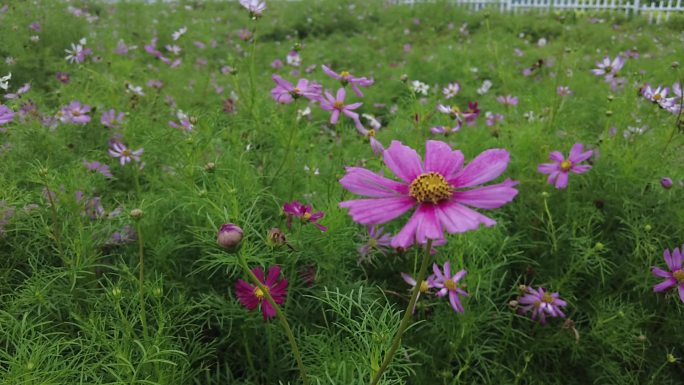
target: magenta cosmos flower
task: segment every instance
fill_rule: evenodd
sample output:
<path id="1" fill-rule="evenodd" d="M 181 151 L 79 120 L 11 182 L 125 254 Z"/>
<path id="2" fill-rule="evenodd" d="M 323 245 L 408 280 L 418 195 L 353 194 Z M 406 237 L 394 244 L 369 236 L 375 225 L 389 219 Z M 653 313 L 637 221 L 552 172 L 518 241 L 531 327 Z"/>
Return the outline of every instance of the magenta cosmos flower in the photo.
<path id="1" fill-rule="evenodd" d="M 85 124 L 91 121 L 91 117 L 87 114 L 91 111 L 91 107 L 88 105 L 83 105 L 78 101 L 72 101 L 69 105 L 63 108 L 57 114 L 59 119 L 62 123 Z"/>
<path id="2" fill-rule="evenodd" d="M 292 219 L 296 217 L 300 218 L 302 222 L 309 222 L 311 223 L 320 230 L 324 232 L 327 231 L 327 228 L 316 222 L 320 219 L 325 215 L 321 210 L 313 214 L 313 209 L 311 205 L 304 205 L 298 201 L 292 201 L 294 202 L 285 203 L 283 206 L 283 210 L 287 217 L 287 225 L 290 229 L 292 225 Z"/>
<path id="3" fill-rule="evenodd" d="M 519 192 L 513 187 L 518 183 L 509 179 L 501 183 L 487 186 L 479 186 L 500 176 L 509 163 L 509 152 L 502 149 L 485 150 L 464 168 L 464 155 L 458 150 L 453 150 L 444 142 L 431 140 L 427 141 L 424 163 L 415 150 L 395 140 L 383 153 L 384 163 L 401 181 L 395 181 L 366 169 L 357 167 L 346 167 L 346 175 L 339 181 L 347 190 L 369 198 L 341 202 L 340 207 L 349 209 L 349 214 L 355 222 L 366 225 L 382 224 L 395 219 L 415 207 L 415 212 L 391 242 L 392 247 L 408 248 L 414 243 L 425 244 L 428 239 L 439 240 L 444 238 L 443 231 L 454 234 L 476 229 L 482 224 L 489 227 L 495 225 L 495 221 L 466 206 L 484 209 L 498 208 L 511 201 Z"/>
<path id="4" fill-rule="evenodd" d="M 319 100 L 321 96 L 322 87 L 318 84 L 305 79 L 300 79 L 295 87 L 289 81 L 282 79 L 279 75 L 275 74 L 271 76 L 276 85 L 276 87 L 271 90 L 271 95 L 276 102 L 283 104 L 287 104 L 291 103 L 296 99 L 302 96 L 310 100 Z"/>
<path id="5" fill-rule="evenodd" d="M 352 75 L 349 71 L 342 71 L 338 74 L 325 65 L 320 65 L 325 74 L 336 80 L 340 81 L 343 87 L 350 83 L 352 91 L 359 97 L 363 97 L 363 94 L 358 87 L 360 86 L 365 87 L 370 86 L 375 83 L 373 79 L 369 79 L 365 77 L 356 77 Z"/>
<path id="6" fill-rule="evenodd" d="M 110 145 L 111 147 L 108 151 L 110 155 L 115 158 L 119 158 L 121 166 L 123 166 L 133 160 L 137 162 L 141 161 L 140 155 L 142 155 L 144 151 L 143 147 L 137 150 L 130 150 L 127 146 L 122 143 L 114 141 Z"/>
<path id="7" fill-rule="evenodd" d="M 607 81 L 609 81 L 614 77 L 615 77 L 625 64 L 625 59 L 621 55 L 617 55 L 612 61 L 609 56 L 605 56 L 601 62 L 596 62 L 596 69 L 591 70 L 592 74 L 599 76 L 604 76 Z"/>
<path id="8" fill-rule="evenodd" d="M 546 317 L 560 317 L 564 319 L 565 315 L 560 308 L 568 306 L 566 302 L 560 298 L 558 293 L 549 293 L 540 287 L 536 290 L 528 286 L 527 289 L 526 294 L 519 299 L 518 301 L 522 306 L 519 311 L 525 313 L 532 310 L 531 320 L 538 320 L 543 326 L 546 322 Z"/>
<path id="9" fill-rule="evenodd" d="M 433 264 L 433 270 L 434 276 L 430 278 L 431 286 L 439 289 L 435 296 L 442 297 L 448 295 L 451 306 L 457 312 L 464 313 L 464 309 L 460 301 L 459 296 L 468 296 L 468 293 L 459 287 L 459 281 L 468 273 L 464 270 L 461 270 L 451 276 L 450 263 L 445 261 L 442 272 L 437 264 Z"/>
<path id="10" fill-rule="evenodd" d="M 265 320 L 276 316 L 276 310 L 265 297 L 265 293 L 258 286 L 250 284 L 239 278 L 235 286 L 236 294 L 239 301 L 243 306 L 250 310 L 254 310 L 260 305 Z M 264 271 L 260 266 L 251 270 L 267 290 L 273 299 L 275 303 L 279 305 L 284 303 L 287 292 L 288 280 L 283 277 L 280 281 L 281 270 L 279 266 L 271 266 L 268 271 L 268 276 L 264 280 Z"/>
<path id="11" fill-rule="evenodd" d="M 679 296 L 682 302 L 684 302 L 684 270 L 682 266 L 684 259 L 684 244 L 681 249 L 677 248 L 673 248 L 672 253 L 667 249 L 665 249 L 663 255 L 667 266 L 670 271 L 669 272 L 656 267 L 652 267 L 652 273 L 659 277 L 666 278 L 666 280 L 654 286 L 654 292 L 661 292 L 674 287 L 677 287 Z"/>
<path id="12" fill-rule="evenodd" d="M 545 174 L 549 174 L 548 181 L 549 184 L 554 184 L 557 189 L 566 188 L 568 183 L 568 175 L 570 171 L 578 174 L 583 173 L 591 169 L 592 165 L 580 165 L 578 164 L 590 158 L 594 152 L 590 150 L 583 153 L 583 144 L 576 142 L 571 149 L 568 159 L 565 159 L 562 153 L 558 151 L 554 151 L 550 153 L 549 158 L 555 163 L 546 163 L 538 165 L 538 172 Z"/>
<path id="13" fill-rule="evenodd" d="M 320 106 L 323 110 L 332 111 L 330 122 L 332 124 L 336 124 L 339 118 L 340 113 L 345 114 L 353 120 L 357 129 L 362 129 L 363 127 L 360 121 L 358 113 L 352 112 L 363 104 L 359 102 L 346 105 L 344 103 L 346 92 L 344 88 L 339 88 L 334 98 L 331 93 L 327 91 L 324 93 L 325 97 L 320 99 Z"/>
<path id="14" fill-rule="evenodd" d="M 414 305 L 413 311 L 415 314 L 415 309 L 421 294 L 428 293 L 429 289 L 433 288 L 435 287 L 433 281 L 433 276 L 431 276 L 427 279 L 422 281 L 419 285 L 419 291 L 417 295 L 415 304 Z M 418 284 L 416 280 L 411 276 L 403 272 L 399 274 L 401 274 L 402 278 L 405 282 L 411 286 L 411 291 Z"/>

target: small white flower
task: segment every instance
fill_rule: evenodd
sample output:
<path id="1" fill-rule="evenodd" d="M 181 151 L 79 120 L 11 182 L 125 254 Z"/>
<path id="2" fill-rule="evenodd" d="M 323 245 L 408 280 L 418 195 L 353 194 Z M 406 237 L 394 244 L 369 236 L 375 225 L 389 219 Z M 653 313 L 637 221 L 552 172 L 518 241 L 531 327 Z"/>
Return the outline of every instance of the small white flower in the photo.
<path id="1" fill-rule="evenodd" d="M 172 38 L 175 42 L 177 40 L 187 32 L 187 27 L 184 26 L 177 31 L 172 33 Z"/>
<path id="2" fill-rule="evenodd" d="M 30 41 L 36 43 L 34 42 L 38 42 L 40 39 L 40 37 L 38 35 L 34 35 L 30 37 Z"/>
<path id="3" fill-rule="evenodd" d="M 417 80 L 413 80 L 411 84 L 411 87 L 414 92 L 418 94 L 427 95 L 429 90 L 430 86 L 424 83 Z"/>
<path id="4" fill-rule="evenodd" d="M 9 87 L 9 80 L 11 79 L 12 75 L 10 72 L 9 74 L 3 77 L 0 77 L 0 88 L 4 89 L 2 90 L 7 90 Z"/>
<path id="5" fill-rule="evenodd" d="M 139 96 L 145 96 L 145 94 L 141 86 L 136 86 L 129 83 L 128 85 L 127 83 L 127 92 L 131 92 Z"/>
<path id="6" fill-rule="evenodd" d="M 361 115 L 363 116 L 362 117 L 366 119 L 371 127 L 372 128 L 376 130 L 380 129 L 382 127 L 380 122 L 372 115 L 370 114 L 365 113 Z"/>
<path id="7" fill-rule="evenodd" d="M 487 93 L 490 89 L 492 86 L 492 82 L 489 80 L 487 79 L 483 81 L 483 83 L 480 88 L 478 88 L 477 92 L 479 95 L 483 95 Z"/>
<path id="8" fill-rule="evenodd" d="M 16 62 L 15 58 L 9 56 L 5 58 L 5 63 L 8 65 L 14 65 Z"/>
<path id="9" fill-rule="evenodd" d="M 311 109 L 308 105 L 307 107 L 302 110 L 303 109 L 298 109 L 297 112 L 297 120 L 301 120 L 303 118 L 309 118 L 311 115 Z"/>

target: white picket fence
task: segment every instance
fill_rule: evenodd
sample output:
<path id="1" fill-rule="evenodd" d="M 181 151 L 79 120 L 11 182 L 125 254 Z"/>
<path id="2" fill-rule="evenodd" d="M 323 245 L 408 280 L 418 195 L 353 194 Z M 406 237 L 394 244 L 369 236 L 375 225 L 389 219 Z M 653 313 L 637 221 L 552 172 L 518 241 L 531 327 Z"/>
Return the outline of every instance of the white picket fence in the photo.
<path id="1" fill-rule="evenodd" d="M 475 11 L 487 8 L 498 9 L 502 12 L 518 13 L 523 11 L 534 10 L 544 12 L 555 10 L 572 10 L 589 12 L 596 11 L 602 11 L 612 13 L 636 14 L 647 15 L 650 23 L 654 22 L 658 24 L 663 20 L 669 20 L 671 13 L 684 12 L 684 7 L 681 0 L 671 0 L 655 2 L 648 4 L 642 4 L 640 0 L 533 0 L 450 0 L 450 2 L 461 5 Z M 392 0 L 393 4 L 414 4 L 426 2 L 426 0 Z"/>

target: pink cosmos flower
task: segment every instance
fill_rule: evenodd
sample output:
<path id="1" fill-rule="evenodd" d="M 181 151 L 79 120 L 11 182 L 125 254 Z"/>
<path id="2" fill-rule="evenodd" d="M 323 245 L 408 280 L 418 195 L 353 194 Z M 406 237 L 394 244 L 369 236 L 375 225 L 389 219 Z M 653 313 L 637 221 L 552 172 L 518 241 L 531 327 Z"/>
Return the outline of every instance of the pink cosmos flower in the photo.
<path id="1" fill-rule="evenodd" d="M 667 266 L 670 271 L 666 271 L 657 267 L 652 267 L 652 273 L 656 276 L 667 279 L 653 287 L 654 292 L 661 292 L 674 287 L 677 287 L 679 296 L 682 302 L 684 302 L 684 270 L 682 266 L 684 259 L 684 244 L 681 249 L 675 247 L 671 252 L 667 249 L 664 250 L 663 255 Z"/>
<path id="2" fill-rule="evenodd" d="M 292 225 L 292 219 L 295 217 L 299 217 L 302 222 L 309 222 L 311 223 L 320 230 L 324 232 L 327 231 L 327 228 L 316 222 L 320 219 L 323 218 L 325 214 L 321 211 L 314 213 L 311 205 L 304 205 L 298 201 L 288 202 L 283 205 L 283 210 L 287 217 L 287 225 L 290 229 Z"/>
<path id="3" fill-rule="evenodd" d="M 265 297 L 265 293 L 257 286 L 249 283 L 241 279 L 238 279 L 235 286 L 236 295 L 240 303 L 249 310 L 255 310 L 260 304 L 264 320 L 267 320 L 276 316 L 276 310 Z M 284 303 L 287 292 L 288 282 L 286 278 L 279 279 L 281 275 L 281 270 L 279 266 L 273 266 L 269 268 L 267 277 L 264 280 L 264 272 L 261 267 L 253 268 L 252 271 L 259 281 L 264 285 L 276 304 L 280 305 Z"/>
<path id="4" fill-rule="evenodd" d="M 325 97 L 320 99 L 320 106 L 323 110 L 332 111 L 330 122 L 332 124 L 336 124 L 339 118 L 340 113 L 345 114 L 353 120 L 357 129 L 363 128 L 359 118 L 359 115 L 352 111 L 358 108 L 363 104 L 359 102 L 346 105 L 344 103 L 346 92 L 344 88 L 339 88 L 334 98 L 331 93 L 327 91 L 324 94 Z"/>
<path id="5" fill-rule="evenodd" d="M 85 39 L 82 39 L 80 43 L 76 44 L 72 43 L 71 46 L 71 50 L 65 48 L 65 51 L 68 55 L 64 58 L 71 63 L 83 63 L 86 59 L 86 57 L 92 54 L 92 48 L 85 48 Z"/>
<path id="6" fill-rule="evenodd" d="M 433 280 L 434 276 L 430 276 L 425 280 L 421 281 L 419 291 L 414 305 L 413 312 L 415 313 L 416 306 L 421 294 L 428 293 L 428 290 L 435 287 Z M 416 280 L 411 276 L 403 272 L 399 274 L 401 274 L 402 278 L 407 284 L 411 285 L 411 290 L 418 284 Z"/>
<path id="7" fill-rule="evenodd" d="M 86 124 L 91 121 L 91 117 L 87 114 L 91 111 L 91 107 L 88 105 L 81 105 L 80 101 L 72 101 L 69 105 L 65 107 L 57 113 L 59 120 L 63 123 Z"/>
<path id="8" fill-rule="evenodd" d="M 509 94 L 509 95 L 502 96 L 498 96 L 496 99 L 498 102 L 504 105 L 517 106 L 518 104 L 518 98 Z"/>
<path id="9" fill-rule="evenodd" d="M 620 69 L 624 66 L 625 62 L 624 58 L 620 55 L 617 55 L 612 61 L 609 56 L 605 56 L 602 62 L 596 62 L 596 66 L 599 67 L 590 71 L 597 76 L 604 76 L 607 81 L 609 81 L 614 77 L 616 77 Z"/>
<path id="10" fill-rule="evenodd" d="M 376 249 L 380 251 L 384 254 L 389 247 L 390 249 L 391 239 L 391 234 L 385 233 L 383 227 L 371 226 L 367 226 L 367 229 L 369 238 L 367 243 L 363 245 L 358 247 L 358 251 L 362 258 L 365 258 L 370 252 L 372 250 Z"/>
<path id="11" fill-rule="evenodd" d="M 565 159 L 562 153 L 558 151 L 554 151 L 550 153 L 549 158 L 555 163 L 546 163 L 538 165 L 538 172 L 545 174 L 549 174 L 548 181 L 549 184 L 554 184 L 557 189 L 566 188 L 568 183 L 568 175 L 570 171 L 578 174 L 583 173 L 591 169 L 592 165 L 580 165 L 578 164 L 590 158 L 594 152 L 590 150 L 585 152 L 583 151 L 584 145 L 580 143 L 575 143 L 571 149 L 568 159 Z"/>
<path id="12" fill-rule="evenodd" d="M 642 95 L 647 99 L 652 102 L 659 105 L 661 108 L 670 110 L 675 102 L 676 98 L 668 98 L 669 88 L 660 85 L 654 89 L 652 87 L 650 84 L 646 84 L 641 90 Z"/>
<path id="13" fill-rule="evenodd" d="M 456 96 L 460 90 L 461 86 L 459 82 L 454 82 L 456 83 L 451 83 L 446 86 L 442 91 L 446 99 L 449 99 Z"/>
<path id="14" fill-rule="evenodd" d="M 87 169 L 93 171 L 95 171 L 99 173 L 107 178 L 113 178 L 113 175 L 111 173 L 109 166 L 105 164 L 103 164 L 97 161 L 93 161 L 91 162 L 84 159 L 83 162 Z"/>
<path id="15" fill-rule="evenodd" d="M 476 121 L 479 116 L 481 111 L 478 107 L 478 103 L 476 102 L 469 102 L 468 105 L 468 109 L 462 113 L 465 119 L 465 122 L 469 125 L 473 125 Z"/>
<path id="16" fill-rule="evenodd" d="M 302 96 L 310 100 L 319 100 L 321 96 L 322 87 L 318 84 L 305 79 L 300 79 L 295 87 L 289 81 L 282 79 L 278 74 L 273 74 L 271 79 L 276 83 L 276 87 L 271 90 L 271 94 L 275 101 L 282 104 L 287 104 L 291 103 L 296 99 Z"/>
<path id="17" fill-rule="evenodd" d="M 378 122 L 374 117 L 370 116 L 374 120 L 369 120 L 373 128 L 367 129 L 364 127 L 357 127 L 357 131 L 362 135 L 368 139 L 372 150 L 375 155 L 380 155 L 384 151 L 384 147 L 380 141 L 376 137 L 377 131 L 380 127 L 374 123 Z M 368 117 L 370 115 L 364 114 L 364 117 Z"/>
<path id="18" fill-rule="evenodd" d="M 328 67 L 324 65 L 320 65 L 325 74 L 336 80 L 340 81 L 343 87 L 350 83 L 352 91 L 359 97 L 364 97 L 358 86 L 365 87 L 370 86 L 375 83 L 373 79 L 369 79 L 365 77 L 355 77 L 348 71 L 343 71 L 339 73 L 334 72 Z"/>
<path id="19" fill-rule="evenodd" d="M 449 262 L 445 262 L 442 271 L 437 264 L 433 264 L 433 270 L 434 276 L 430 279 L 432 286 L 439 289 L 435 296 L 442 297 L 448 295 L 451 306 L 457 312 L 464 313 L 464 309 L 460 301 L 459 296 L 468 296 L 468 293 L 459 287 L 459 281 L 468 273 L 464 270 L 460 270 L 452 276 Z"/>
<path id="20" fill-rule="evenodd" d="M 500 121 L 501 121 L 505 118 L 502 114 L 498 113 L 487 112 L 485 113 L 486 125 L 489 126 L 493 126 Z"/>
<path id="21" fill-rule="evenodd" d="M 568 96 L 568 95 L 572 94 L 572 92 L 568 86 L 558 86 L 556 90 L 557 94 L 562 97 Z"/>
<path id="22" fill-rule="evenodd" d="M 119 123 L 123 122 L 124 116 L 123 112 L 116 113 L 115 109 L 110 109 L 102 114 L 101 119 L 101 124 L 109 128 L 118 128 Z"/>
<path id="23" fill-rule="evenodd" d="M 261 17 L 263 13 L 266 9 L 266 2 L 259 0 L 240 0 L 240 4 L 249 11 L 251 17 L 254 19 Z"/>
<path id="24" fill-rule="evenodd" d="M 452 150 L 444 141 L 426 141 L 426 153 L 424 163 L 417 152 L 397 141 L 392 141 L 390 147 L 383 152 L 384 163 L 401 181 L 395 181 L 366 169 L 357 167 L 346 167 L 346 174 L 339 182 L 350 192 L 369 198 L 340 202 L 340 207 L 349 209 L 349 214 L 355 222 L 366 225 L 374 225 L 386 223 L 400 216 L 415 207 L 415 211 L 409 220 L 391 242 L 392 247 L 409 248 L 413 243 L 426 244 L 428 239 L 439 240 L 444 238 L 443 231 L 454 234 L 476 229 L 482 224 L 489 227 L 495 225 L 495 221 L 465 206 L 487 209 L 498 208 L 511 201 L 519 192 L 513 187 L 518 183 L 511 180 L 488 186 L 479 186 L 498 177 L 507 167 L 509 160 L 509 152 L 502 149 L 490 149 L 480 154 L 464 168 L 464 155 L 458 150 Z"/>
<path id="25" fill-rule="evenodd" d="M 133 151 L 127 148 L 124 144 L 117 141 L 110 142 L 110 147 L 111 147 L 108 151 L 110 155 L 115 158 L 119 158 L 121 166 L 123 166 L 133 160 L 137 162 L 141 161 L 140 155 L 142 155 L 145 149 L 141 148 Z"/>
<path id="26" fill-rule="evenodd" d="M 4 105 L 0 104 L 0 125 L 3 125 L 8 123 L 12 121 L 14 117 L 14 112 L 8 107 Z"/>
<path id="27" fill-rule="evenodd" d="M 56 75 L 57 80 L 64 84 L 68 84 L 70 81 L 70 77 L 68 73 L 61 72 L 57 72 Z"/>
<path id="28" fill-rule="evenodd" d="M 527 287 L 527 291 L 525 295 L 521 297 L 518 301 L 522 306 L 518 312 L 525 313 L 532 310 L 531 320 L 538 320 L 542 325 L 546 324 L 546 317 L 560 317 L 564 319 L 565 315 L 560 308 L 567 306 L 567 302 L 561 299 L 558 293 L 547 293 L 541 286 L 536 290 L 530 287 Z"/>

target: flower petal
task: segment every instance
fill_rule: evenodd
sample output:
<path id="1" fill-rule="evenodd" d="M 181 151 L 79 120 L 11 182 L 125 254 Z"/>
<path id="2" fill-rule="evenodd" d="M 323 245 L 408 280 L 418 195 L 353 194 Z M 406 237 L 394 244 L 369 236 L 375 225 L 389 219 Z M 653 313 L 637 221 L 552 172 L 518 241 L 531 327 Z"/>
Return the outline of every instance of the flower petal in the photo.
<path id="1" fill-rule="evenodd" d="M 652 267 L 652 273 L 657 276 L 664 278 L 671 278 L 673 277 L 672 273 L 668 272 L 657 267 Z"/>
<path id="2" fill-rule="evenodd" d="M 383 159 L 388 168 L 396 175 L 407 183 L 410 183 L 423 172 L 423 170 L 420 157 L 416 151 L 398 141 L 392 141 L 390 145 L 383 153 Z"/>
<path id="3" fill-rule="evenodd" d="M 438 205 L 435 210 L 438 218 L 448 233 L 460 233 L 479 228 L 480 224 L 490 227 L 496 224 L 494 220 L 485 216 L 454 201 L 450 201 L 450 202 Z"/>
<path id="4" fill-rule="evenodd" d="M 459 188 L 479 185 L 497 178 L 507 167 L 510 158 L 509 151 L 502 149 L 491 149 L 483 152 L 470 162 L 465 168 L 449 181 L 454 186 Z"/>
<path id="5" fill-rule="evenodd" d="M 280 275 L 281 271 L 280 267 L 276 265 L 274 265 L 269 268 L 267 277 L 265 283 L 266 286 L 271 287 L 276 283 L 276 281 Z"/>
<path id="6" fill-rule="evenodd" d="M 432 171 L 437 172 L 447 179 L 451 179 L 454 175 L 462 169 L 464 161 L 464 156 L 461 151 L 457 150 L 452 151 L 447 143 L 440 141 L 428 140 L 426 143 L 426 147 L 424 168 L 426 172 Z"/>
<path id="7" fill-rule="evenodd" d="M 393 197 L 391 198 L 361 199 L 340 202 L 339 206 L 342 208 L 349 208 L 349 214 L 355 222 L 362 224 L 381 224 L 393 220 L 412 208 L 416 203 L 414 199 L 409 197 Z"/>
<path id="8" fill-rule="evenodd" d="M 594 152 L 590 150 L 583 153 L 584 145 L 580 143 L 575 143 L 571 149 L 568 159 L 573 163 L 579 163 L 591 157 Z"/>
<path id="9" fill-rule="evenodd" d="M 267 300 L 265 300 L 261 303 L 261 308 L 263 313 L 263 317 L 265 321 L 276 316 L 276 311 Z"/>
<path id="10" fill-rule="evenodd" d="M 562 189 L 567 187 L 568 181 L 568 173 L 566 172 L 559 172 L 556 179 L 555 183 L 555 187 L 558 189 Z"/>
<path id="11" fill-rule="evenodd" d="M 549 174 L 555 172 L 559 170 L 559 167 L 557 163 L 544 163 L 539 165 L 538 166 L 538 172 L 545 174 Z"/>
<path id="12" fill-rule="evenodd" d="M 670 278 L 654 286 L 653 289 L 654 292 L 661 292 L 670 288 L 676 285 L 677 283 L 676 279 L 672 278 Z"/>
<path id="13" fill-rule="evenodd" d="M 473 189 L 466 191 L 460 191 L 453 193 L 452 200 L 466 205 L 484 209 L 492 209 L 500 207 L 509 202 L 518 194 L 518 190 L 514 188 L 519 182 L 508 179 L 501 183 Z"/>

